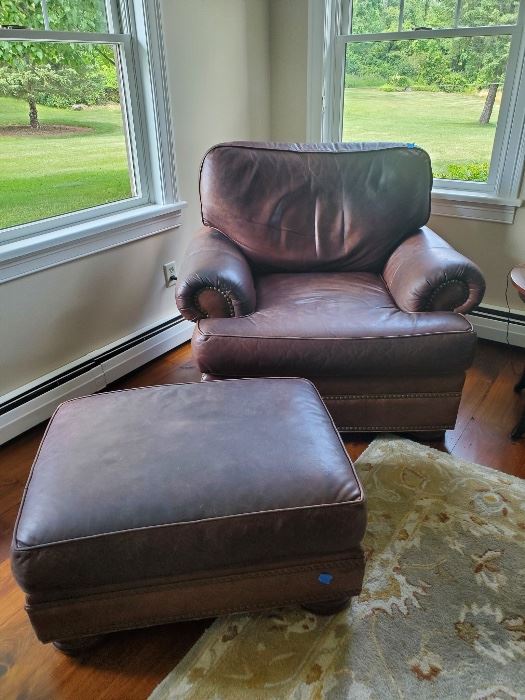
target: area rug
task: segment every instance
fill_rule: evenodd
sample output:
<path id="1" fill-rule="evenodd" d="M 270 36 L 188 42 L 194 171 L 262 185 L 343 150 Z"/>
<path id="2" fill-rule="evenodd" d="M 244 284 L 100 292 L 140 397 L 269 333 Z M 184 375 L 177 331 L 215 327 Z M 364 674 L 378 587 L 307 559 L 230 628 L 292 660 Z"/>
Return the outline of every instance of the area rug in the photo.
<path id="1" fill-rule="evenodd" d="M 317 617 L 298 609 L 284 609 L 262 614 L 229 616 L 217 620 L 151 696 L 151 700 L 267 700 L 271 699 L 318 700 L 409 698 L 469 698 L 473 700 L 507 700 L 525 697 L 525 481 L 453 457 L 407 440 L 390 437 L 376 439 L 356 463 L 368 497 L 369 523 L 365 543 L 367 566 L 363 591 L 348 610 L 332 617 Z"/>

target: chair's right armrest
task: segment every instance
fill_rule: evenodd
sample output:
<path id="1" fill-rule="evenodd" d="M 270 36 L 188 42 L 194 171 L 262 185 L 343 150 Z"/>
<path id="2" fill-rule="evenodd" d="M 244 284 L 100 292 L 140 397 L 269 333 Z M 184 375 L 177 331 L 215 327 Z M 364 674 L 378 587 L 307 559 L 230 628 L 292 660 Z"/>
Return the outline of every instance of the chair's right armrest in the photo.
<path id="1" fill-rule="evenodd" d="M 253 277 L 249 264 L 239 248 L 225 236 L 214 228 L 203 227 L 194 238 L 186 251 L 176 288 L 176 303 L 181 314 L 187 319 L 193 321 L 210 317 L 230 317 L 247 315 L 255 310 L 256 296 Z"/>
<path id="2" fill-rule="evenodd" d="M 473 262 L 457 251 L 428 227 L 424 226 L 415 233 L 404 240 L 392 253 L 383 270 L 383 277 L 390 293 L 399 308 L 405 312 L 452 311 L 465 314 L 481 302 L 485 289 L 485 282 L 481 271 Z"/>

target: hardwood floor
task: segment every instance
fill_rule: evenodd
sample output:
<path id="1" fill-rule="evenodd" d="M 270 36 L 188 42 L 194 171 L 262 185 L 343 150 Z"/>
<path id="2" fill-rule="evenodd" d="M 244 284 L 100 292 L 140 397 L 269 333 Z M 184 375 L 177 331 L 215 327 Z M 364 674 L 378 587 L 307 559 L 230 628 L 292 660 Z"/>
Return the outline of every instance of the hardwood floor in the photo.
<path id="1" fill-rule="evenodd" d="M 43 424 L 15 439 L 0 449 L 0 699 L 5 700 L 49 700 L 127 700 L 144 699 L 185 654 L 211 621 L 190 622 L 112 635 L 104 645 L 76 660 L 63 656 L 48 645 L 41 645 L 34 636 L 23 608 L 23 595 L 12 578 L 8 558 L 10 539 L 19 503 L 31 463 L 44 430 Z M 448 432 L 443 443 L 428 444 L 468 460 L 525 478 L 525 438 L 515 443 L 510 442 L 509 434 L 520 415 L 525 399 L 513 393 L 512 387 L 522 373 L 525 351 L 480 340 L 475 362 L 468 374 L 456 428 Z M 200 376 L 191 359 L 190 346 L 186 344 L 122 379 L 110 388 L 122 388 L 165 383 L 199 381 Z M 361 435 L 346 443 L 349 454 L 355 460 L 371 441 L 373 435 Z"/>

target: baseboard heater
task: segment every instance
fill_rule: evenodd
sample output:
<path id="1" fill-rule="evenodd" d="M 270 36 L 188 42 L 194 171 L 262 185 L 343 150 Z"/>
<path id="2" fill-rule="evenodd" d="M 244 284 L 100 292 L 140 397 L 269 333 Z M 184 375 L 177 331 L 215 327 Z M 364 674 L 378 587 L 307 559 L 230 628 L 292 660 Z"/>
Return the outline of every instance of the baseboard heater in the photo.
<path id="1" fill-rule="evenodd" d="M 165 320 L 93 352 L 66 366 L 10 393 L 0 397 L 0 445 L 44 420 L 50 416 L 58 404 L 67 399 L 100 390 L 126 374 L 185 342 L 191 337 L 193 325 L 178 315 Z"/>
<path id="2" fill-rule="evenodd" d="M 491 340 L 504 343 L 508 341 L 512 345 L 520 347 L 525 347 L 525 315 L 517 312 L 500 307 L 486 305 L 482 305 L 470 312 L 468 316 L 480 338 Z"/>

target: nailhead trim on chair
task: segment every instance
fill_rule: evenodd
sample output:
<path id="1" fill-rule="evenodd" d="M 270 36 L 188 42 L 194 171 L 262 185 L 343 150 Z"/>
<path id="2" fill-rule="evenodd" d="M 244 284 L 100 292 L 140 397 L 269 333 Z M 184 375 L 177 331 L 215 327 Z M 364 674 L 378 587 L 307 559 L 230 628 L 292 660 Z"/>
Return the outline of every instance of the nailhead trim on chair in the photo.
<path id="1" fill-rule="evenodd" d="M 373 399 L 381 399 L 379 400 L 392 399 L 419 398 L 461 397 L 461 392 L 434 392 L 432 393 L 416 393 L 394 394 L 375 394 L 369 395 L 365 394 L 347 395 L 323 395 L 323 399 L 328 400 L 350 400 Z"/>
<path id="2" fill-rule="evenodd" d="M 470 292 L 469 286 L 461 279 L 455 279 L 451 280 L 448 280 L 442 283 L 437 287 L 433 290 L 425 305 L 424 310 L 429 311 L 432 303 L 441 290 L 446 287 L 455 284 L 462 284 L 466 291 L 466 295 L 464 299 L 460 305 L 464 304 L 468 300 Z"/>
<path id="3" fill-rule="evenodd" d="M 337 426 L 338 431 L 343 432 L 365 432 L 404 431 L 402 432 L 409 431 L 424 432 L 436 430 L 445 430 L 454 428 L 454 424 L 447 425 L 425 426 L 417 425 L 419 426 L 407 426 L 403 425 L 399 426 L 383 426 L 385 425 L 377 426 Z"/>
<path id="4" fill-rule="evenodd" d="M 228 306 L 230 317 L 234 317 L 235 313 L 232 299 L 227 292 L 225 292 L 219 288 L 214 286 L 209 285 L 200 289 L 194 296 L 193 300 L 194 304 L 197 309 L 203 316 L 207 318 L 208 314 L 201 306 L 198 299 L 200 294 L 206 289 L 211 290 L 217 292 L 223 296 Z"/>

